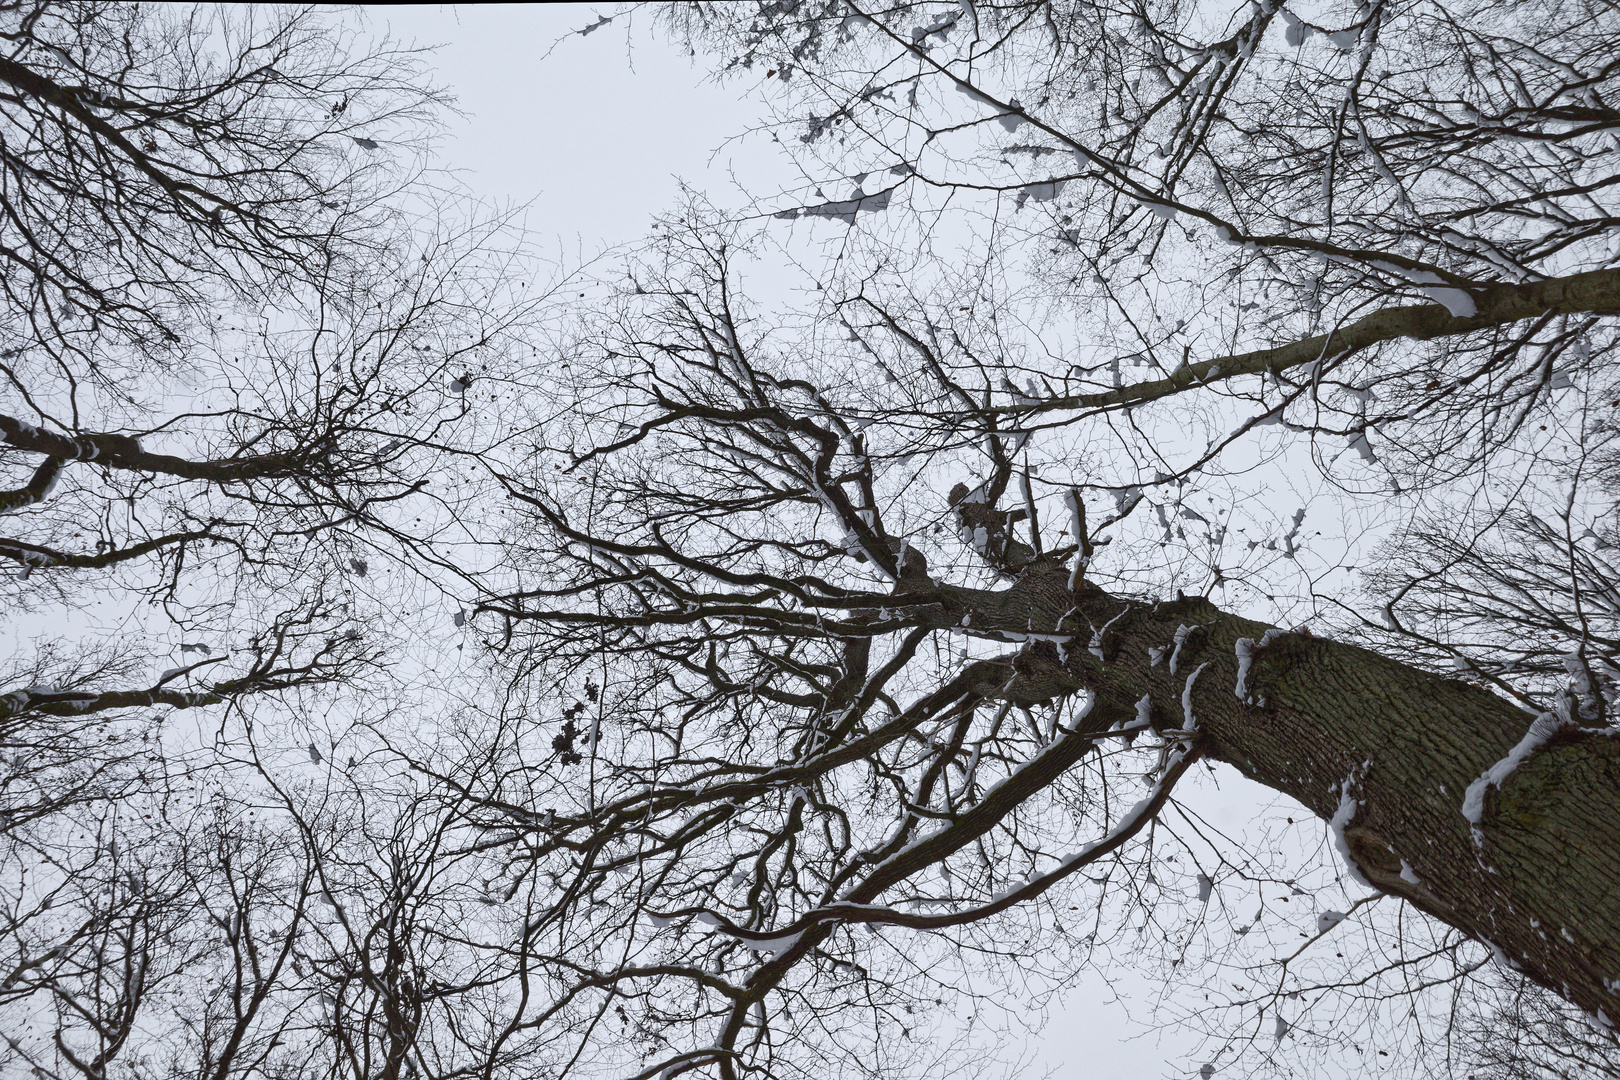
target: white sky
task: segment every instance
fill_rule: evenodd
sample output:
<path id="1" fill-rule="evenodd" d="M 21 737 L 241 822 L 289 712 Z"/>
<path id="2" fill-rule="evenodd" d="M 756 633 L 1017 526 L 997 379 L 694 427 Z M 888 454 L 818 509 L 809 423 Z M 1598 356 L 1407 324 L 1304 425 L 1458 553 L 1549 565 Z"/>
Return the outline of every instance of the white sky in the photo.
<path id="1" fill-rule="evenodd" d="M 643 236 L 654 217 L 675 207 L 682 181 L 725 204 L 735 204 L 740 180 L 757 194 L 792 181 L 792 173 L 765 137 L 737 138 L 762 120 L 758 107 L 743 99 L 744 87 L 716 85 L 702 66 L 646 33 L 645 20 L 630 37 L 617 23 L 584 37 L 571 33 L 596 21 L 601 8 L 579 4 L 550 5 L 375 7 L 366 10 L 373 29 L 419 45 L 439 45 L 433 65 L 467 117 L 453 123 L 442 156 L 474 194 L 494 203 L 528 203 L 528 226 L 538 238 L 558 241 L 584 255 Z M 1125 971 L 1111 971 L 1112 987 L 1093 977 L 1066 997 L 1025 1075 L 1094 1080 L 1146 1080 L 1197 1075 L 1167 1062 L 1191 1044 L 1185 1037 L 1148 1030 L 1153 986 Z M 1223 769 L 1220 790 L 1203 780 L 1193 800 L 1204 816 L 1234 835 L 1276 796 Z"/>

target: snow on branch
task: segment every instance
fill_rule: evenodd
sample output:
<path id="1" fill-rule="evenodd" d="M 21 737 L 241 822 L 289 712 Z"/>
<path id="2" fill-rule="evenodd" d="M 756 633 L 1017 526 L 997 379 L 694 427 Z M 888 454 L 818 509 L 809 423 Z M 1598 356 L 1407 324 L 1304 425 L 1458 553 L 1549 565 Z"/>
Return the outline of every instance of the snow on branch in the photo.
<path id="1" fill-rule="evenodd" d="M 1570 695 L 1562 691 L 1558 696 L 1553 710 L 1545 711 L 1536 717 L 1523 737 L 1509 751 L 1507 755 L 1493 764 L 1466 788 L 1461 809 L 1464 818 L 1470 822 L 1473 839 L 1476 845 L 1483 843 L 1483 835 L 1479 827 L 1483 823 L 1486 797 L 1491 789 L 1500 787 L 1505 780 L 1539 748 L 1560 731 L 1573 725 Z"/>

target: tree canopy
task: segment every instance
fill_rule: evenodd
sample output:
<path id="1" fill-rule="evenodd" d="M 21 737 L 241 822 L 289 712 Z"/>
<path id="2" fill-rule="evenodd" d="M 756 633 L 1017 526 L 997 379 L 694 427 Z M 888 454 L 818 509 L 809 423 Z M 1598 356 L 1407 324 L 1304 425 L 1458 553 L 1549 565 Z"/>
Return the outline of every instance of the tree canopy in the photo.
<path id="1" fill-rule="evenodd" d="M 0 685 L 0 1059 L 8 1073 L 84 1077 L 903 1076 L 986 1072 L 1073 982 L 1128 966 L 1165 987 L 1159 1019 L 1206 1036 L 1187 1072 L 1362 1074 L 1382 1066 L 1493 1076 L 1620 1075 L 1620 567 L 1617 321 L 1620 310 L 1620 16 L 1599 4 L 638 4 L 604 22 L 650 21 L 768 110 L 757 140 L 796 163 L 803 189 L 690 196 L 640 244 L 582 267 L 546 263 L 509 215 L 487 212 L 432 169 L 431 136 L 446 104 L 422 57 L 322 11 L 39 4 L 0 15 L 0 279 L 9 315 L 0 418 L 0 555 L 14 565 L 6 603 L 36 630 Z M 1278 793 L 1271 831 L 1230 838 L 1198 814 L 1196 791 L 1239 774 Z"/>

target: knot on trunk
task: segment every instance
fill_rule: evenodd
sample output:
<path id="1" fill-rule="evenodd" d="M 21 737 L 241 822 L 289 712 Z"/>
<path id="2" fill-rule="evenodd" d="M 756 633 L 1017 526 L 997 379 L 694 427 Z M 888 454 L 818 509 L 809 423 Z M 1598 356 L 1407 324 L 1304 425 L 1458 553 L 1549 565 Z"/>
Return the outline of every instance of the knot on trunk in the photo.
<path id="1" fill-rule="evenodd" d="M 1055 644 L 1048 641 L 1036 641 L 1031 643 L 1013 659 L 1012 666 L 1016 674 L 1005 694 L 1007 698 L 1020 705 L 1044 704 L 1058 698 L 1069 696 L 1082 688 L 1082 683 L 1071 674 L 1062 662 Z"/>

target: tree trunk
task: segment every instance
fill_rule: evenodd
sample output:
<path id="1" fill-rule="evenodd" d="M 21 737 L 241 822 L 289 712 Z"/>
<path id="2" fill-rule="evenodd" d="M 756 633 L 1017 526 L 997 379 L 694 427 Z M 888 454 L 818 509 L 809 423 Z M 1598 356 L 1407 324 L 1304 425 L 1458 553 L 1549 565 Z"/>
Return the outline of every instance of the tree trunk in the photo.
<path id="1" fill-rule="evenodd" d="M 1074 634 L 1065 650 L 1038 638 L 1025 646 L 1024 680 L 1006 693 L 1027 700 L 1068 693 L 1076 683 L 1093 689 L 1111 713 L 1148 694 L 1155 728 L 1183 728 L 1184 696 L 1206 741 L 1206 755 L 1232 765 L 1252 780 L 1286 794 L 1334 825 L 1340 851 L 1364 880 L 1493 947 L 1523 972 L 1600 1018 L 1620 1016 L 1620 732 L 1564 726 L 1539 745 L 1519 747 L 1535 718 L 1484 689 L 1416 669 L 1366 649 L 1302 633 L 1276 633 L 1262 648 L 1267 626 L 1221 611 L 1201 597 L 1154 604 L 1116 598 L 1085 582 L 1071 593 L 1066 570 L 1045 560 L 1033 564 L 1007 591 L 991 592 L 943 586 L 920 590 L 943 600 L 941 625 L 957 625 L 965 613 L 975 633 L 1019 639 L 1031 632 Z M 1479 784 L 1485 798 L 1477 826 L 1463 811 L 1469 788 L 1518 747 L 1532 750 L 1497 785 Z M 1238 693 L 1240 638 L 1252 641 L 1244 695 Z"/>

